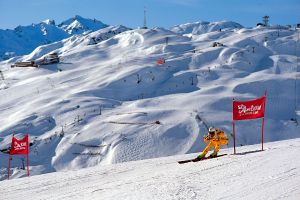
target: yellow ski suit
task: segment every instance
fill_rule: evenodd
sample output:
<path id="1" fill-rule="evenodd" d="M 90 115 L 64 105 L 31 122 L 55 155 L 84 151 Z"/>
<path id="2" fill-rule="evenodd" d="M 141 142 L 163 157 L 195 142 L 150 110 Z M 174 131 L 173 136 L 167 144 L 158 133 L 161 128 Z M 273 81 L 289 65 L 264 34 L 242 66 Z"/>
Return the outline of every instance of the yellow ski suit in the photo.
<path id="1" fill-rule="evenodd" d="M 210 157 L 214 157 L 218 155 L 217 154 L 220 148 L 220 146 L 229 144 L 228 143 L 228 138 L 224 131 L 216 129 L 216 130 L 213 134 L 209 133 L 203 137 L 204 143 L 208 143 L 208 144 L 204 150 L 202 152 L 197 158 L 200 159 L 204 157 L 212 147 L 214 147 L 214 151 L 210 156 Z"/>

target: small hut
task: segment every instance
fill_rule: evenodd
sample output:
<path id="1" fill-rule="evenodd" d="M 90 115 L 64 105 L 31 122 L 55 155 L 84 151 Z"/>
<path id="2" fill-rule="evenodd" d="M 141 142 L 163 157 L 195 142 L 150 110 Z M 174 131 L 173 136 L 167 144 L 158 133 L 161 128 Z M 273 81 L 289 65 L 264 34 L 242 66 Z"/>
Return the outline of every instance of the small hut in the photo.
<path id="1" fill-rule="evenodd" d="M 55 53 L 51 53 L 44 56 L 42 60 L 41 60 L 39 64 L 41 65 L 45 65 L 50 64 L 59 63 L 60 60 L 58 54 L 54 52 Z"/>
<path id="2" fill-rule="evenodd" d="M 224 46 L 222 43 L 218 42 L 213 42 L 212 47 L 219 47 Z"/>
<path id="3" fill-rule="evenodd" d="M 18 67 L 39 67 L 39 65 L 34 62 L 36 61 L 24 61 L 22 62 L 17 62 L 11 65 L 11 68 Z"/>

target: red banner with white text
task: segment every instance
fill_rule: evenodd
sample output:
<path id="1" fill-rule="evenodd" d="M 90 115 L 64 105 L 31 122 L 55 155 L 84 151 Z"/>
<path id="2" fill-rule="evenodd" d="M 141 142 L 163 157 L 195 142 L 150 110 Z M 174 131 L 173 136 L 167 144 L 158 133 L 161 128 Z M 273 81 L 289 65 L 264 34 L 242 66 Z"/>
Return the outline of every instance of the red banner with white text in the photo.
<path id="1" fill-rule="evenodd" d="M 28 139 L 28 135 L 25 136 L 25 137 L 19 140 L 13 136 L 12 139 L 11 147 L 10 151 L 10 155 L 21 155 L 28 154 L 29 144 Z"/>
<path id="2" fill-rule="evenodd" d="M 258 99 L 246 101 L 233 101 L 233 120 L 240 120 L 253 119 L 260 118 L 264 117 L 265 105 L 265 103 L 266 97 L 264 96 Z"/>

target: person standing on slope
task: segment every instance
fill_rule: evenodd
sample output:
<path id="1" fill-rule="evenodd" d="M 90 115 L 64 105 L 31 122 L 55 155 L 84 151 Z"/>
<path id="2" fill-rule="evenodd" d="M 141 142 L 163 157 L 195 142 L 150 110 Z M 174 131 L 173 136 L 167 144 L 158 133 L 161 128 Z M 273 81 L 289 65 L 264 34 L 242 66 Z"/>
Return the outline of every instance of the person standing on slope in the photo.
<path id="1" fill-rule="evenodd" d="M 210 154 L 210 156 L 211 158 L 216 157 L 220 148 L 220 146 L 229 144 L 228 143 L 228 138 L 224 131 L 220 130 L 217 128 L 210 127 L 209 130 L 208 134 L 203 137 L 204 143 L 208 143 L 208 145 L 206 147 L 198 157 L 193 160 L 197 161 L 203 159 L 208 152 L 213 146 L 214 148 L 214 150 L 212 154 Z"/>

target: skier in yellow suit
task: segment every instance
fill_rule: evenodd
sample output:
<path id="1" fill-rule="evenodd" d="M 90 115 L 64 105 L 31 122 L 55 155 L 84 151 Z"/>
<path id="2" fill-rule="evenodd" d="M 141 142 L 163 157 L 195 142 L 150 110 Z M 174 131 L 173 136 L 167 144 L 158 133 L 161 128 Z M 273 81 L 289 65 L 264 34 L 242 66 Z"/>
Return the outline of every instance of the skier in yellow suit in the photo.
<path id="1" fill-rule="evenodd" d="M 195 161 L 203 159 L 208 152 L 213 146 L 214 148 L 214 150 L 212 154 L 210 154 L 210 157 L 216 157 L 221 145 L 227 145 L 228 143 L 228 138 L 224 131 L 220 130 L 217 128 L 210 127 L 209 130 L 208 134 L 203 137 L 204 142 L 208 144 L 204 150 L 202 152 L 195 160 Z"/>

